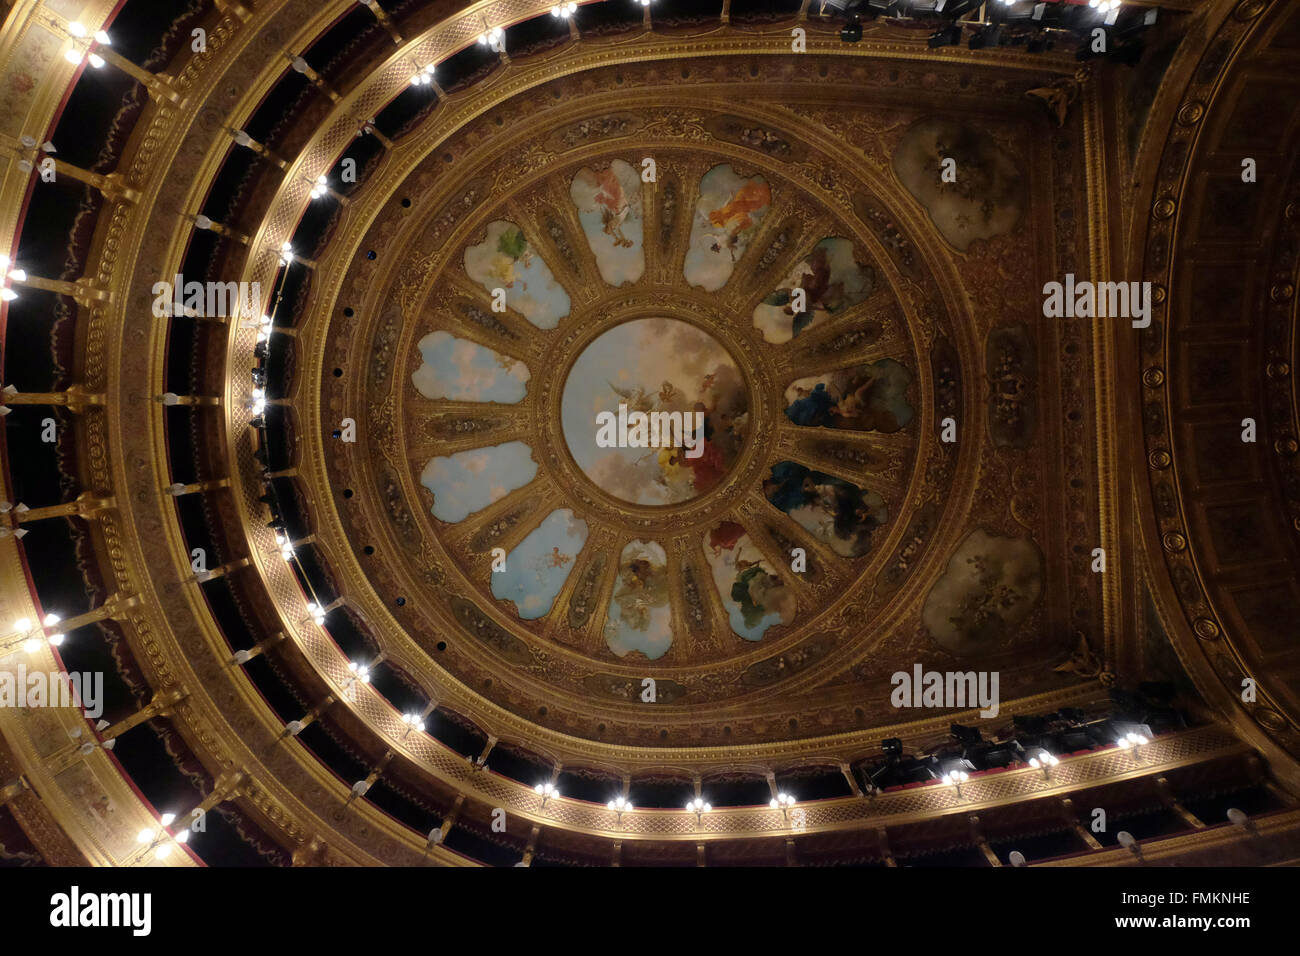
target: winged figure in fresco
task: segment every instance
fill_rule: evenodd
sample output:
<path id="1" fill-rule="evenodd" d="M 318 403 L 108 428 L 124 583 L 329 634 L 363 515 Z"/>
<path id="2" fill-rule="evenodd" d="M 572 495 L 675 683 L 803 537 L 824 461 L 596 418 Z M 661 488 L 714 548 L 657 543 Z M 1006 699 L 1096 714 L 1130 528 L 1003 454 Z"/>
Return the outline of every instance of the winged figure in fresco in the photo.
<path id="1" fill-rule="evenodd" d="M 609 386 L 614 393 L 619 396 L 628 407 L 629 412 L 636 411 L 648 413 L 654 410 L 656 404 L 654 396 L 641 386 L 637 385 L 626 388 L 621 388 L 611 382 Z"/>
<path id="2" fill-rule="evenodd" d="M 755 220 L 751 214 L 771 203 L 771 187 L 764 181 L 744 183 L 726 204 L 708 213 L 708 222 L 714 227 L 722 230 L 722 234 L 711 234 L 711 250 L 715 252 L 727 249 L 734 262 L 741 235 L 755 226 Z"/>
<path id="3" fill-rule="evenodd" d="M 631 211 L 632 207 L 622 185 L 619 181 L 614 169 L 610 168 L 594 172 L 595 200 L 601 215 L 602 231 L 611 237 L 616 247 L 632 247 L 635 243 L 623 234 L 622 228 Z"/>

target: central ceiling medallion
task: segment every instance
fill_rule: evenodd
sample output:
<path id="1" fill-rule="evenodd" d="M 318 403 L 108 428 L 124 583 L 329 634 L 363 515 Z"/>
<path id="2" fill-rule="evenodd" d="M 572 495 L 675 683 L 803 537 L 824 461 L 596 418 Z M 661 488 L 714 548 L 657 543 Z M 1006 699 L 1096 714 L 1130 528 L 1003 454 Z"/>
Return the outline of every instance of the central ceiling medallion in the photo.
<path id="1" fill-rule="evenodd" d="M 670 505 L 695 499 L 716 487 L 726 476 L 742 452 L 750 426 L 748 389 L 734 359 L 712 335 L 686 322 L 663 317 L 629 321 L 599 334 L 579 355 L 564 384 L 561 401 L 563 439 L 580 470 L 601 489 L 623 501 L 638 505 Z"/>

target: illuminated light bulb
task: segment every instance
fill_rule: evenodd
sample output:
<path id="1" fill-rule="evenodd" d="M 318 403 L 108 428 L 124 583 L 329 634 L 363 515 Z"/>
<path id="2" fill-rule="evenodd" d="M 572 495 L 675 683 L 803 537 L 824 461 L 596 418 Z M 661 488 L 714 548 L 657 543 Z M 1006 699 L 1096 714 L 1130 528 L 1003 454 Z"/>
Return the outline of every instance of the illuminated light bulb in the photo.
<path id="1" fill-rule="evenodd" d="M 160 819 L 162 826 L 166 827 L 171 825 L 172 822 L 176 819 L 175 814 L 169 813 L 162 814 Z"/>
<path id="2" fill-rule="evenodd" d="M 33 637 L 24 642 L 23 646 L 25 651 L 30 654 L 36 653 L 41 648 L 41 642 Z"/>
<path id="3" fill-rule="evenodd" d="M 82 61 L 82 55 L 77 49 L 70 49 L 64 52 L 64 57 L 66 61 L 75 66 L 79 66 Z"/>
<path id="4" fill-rule="evenodd" d="M 44 618 L 43 621 L 44 626 L 52 626 L 60 622 L 61 618 L 59 615 L 52 613 L 47 613 Z"/>
<path id="5" fill-rule="evenodd" d="M 88 32 L 85 26 L 78 21 L 73 21 L 67 26 L 68 33 L 77 38 L 83 38 L 87 36 Z"/>
<path id="6" fill-rule="evenodd" d="M 98 44 L 106 46 L 111 46 L 111 38 L 104 30 L 95 31 L 94 38 Z"/>
<path id="7" fill-rule="evenodd" d="M 167 844 L 162 844 L 156 850 L 156 856 L 160 859 L 166 859 L 171 854 L 171 846 Z"/>
<path id="8" fill-rule="evenodd" d="M 65 640 L 66 635 L 62 633 L 57 633 L 49 636 L 49 644 L 54 647 L 61 647 Z"/>
<path id="9" fill-rule="evenodd" d="M 0 290 L 0 300 L 7 302 L 15 301 L 18 297 L 18 295 L 10 289 L 5 288 Z"/>
<path id="10" fill-rule="evenodd" d="M 96 69 L 100 69 L 104 67 L 105 63 L 105 59 L 94 53 L 88 55 L 88 61 L 91 66 Z"/>
<path id="11" fill-rule="evenodd" d="M 175 837 L 176 842 L 182 844 L 188 843 L 191 833 L 189 829 L 185 829 L 178 833 Z"/>
<path id="12" fill-rule="evenodd" d="M 138 832 L 136 839 L 139 844 L 147 844 L 153 839 L 154 831 L 151 829 L 144 829 Z"/>
<path id="13" fill-rule="evenodd" d="M 24 617 L 15 620 L 12 628 L 16 631 L 26 631 L 31 627 L 31 623 L 30 619 Z"/>

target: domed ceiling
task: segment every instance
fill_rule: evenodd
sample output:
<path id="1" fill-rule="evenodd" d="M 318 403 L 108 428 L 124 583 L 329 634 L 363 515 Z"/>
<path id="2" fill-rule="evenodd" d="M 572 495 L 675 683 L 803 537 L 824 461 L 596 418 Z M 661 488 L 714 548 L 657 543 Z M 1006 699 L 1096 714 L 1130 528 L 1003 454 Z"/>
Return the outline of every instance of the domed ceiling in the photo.
<path id="1" fill-rule="evenodd" d="M 471 694 L 547 731 L 592 741 L 685 746 L 798 739 L 895 721 L 887 683 L 902 661 L 1004 660 L 1016 694 L 1062 686 L 1049 665 L 1067 656 L 1100 600 L 1082 557 L 1045 561 L 1043 548 L 1067 527 L 1087 541 L 1086 489 L 1096 480 L 1084 410 L 1090 347 L 1083 328 L 1045 331 L 1007 318 L 1036 310 L 1025 273 L 1049 275 L 1082 254 L 1073 215 L 1083 202 L 1078 150 L 1045 150 L 1034 134 L 1046 122 L 1023 93 L 952 68 L 866 67 L 809 54 L 801 71 L 748 55 L 596 68 L 513 95 L 383 179 L 389 202 L 357 238 L 349 262 L 327 255 L 302 334 L 293 385 L 302 432 L 295 455 L 313 490 L 316 542 L 389 655 L 472 703 Z M 700 415 L 699 447 L 607 447 L 626 416 Z M 977 125 L 931 112 L 962 95 L 1004 107 Z M 1049 437 L 1072 448 L 1067 495 L 1050 493 Z M 871 106 L 844 102 L 842 88 L 874 87 Z M 947 158 L 963 171 L 957 183 L 932 185 Z M 1063 406 L 1042 385 L 1068 381 Z M 342 440 L 343 419 L 355 419 L 355 443 Z M 973 360 L 986 340 L 993 348 L 987 365 Z"/>

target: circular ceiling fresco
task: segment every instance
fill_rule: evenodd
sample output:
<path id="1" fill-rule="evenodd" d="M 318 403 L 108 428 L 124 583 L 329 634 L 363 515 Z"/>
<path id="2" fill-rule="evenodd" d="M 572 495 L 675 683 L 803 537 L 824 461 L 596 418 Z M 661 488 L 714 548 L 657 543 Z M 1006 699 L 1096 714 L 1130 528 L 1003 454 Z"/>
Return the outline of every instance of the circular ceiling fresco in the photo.
<path id="1" fill-rule="evenodd" d="M 359 408 L 357 445 L 321 449 L 340 520 L 338 546 L 351 552 L 366 582 L 344 582 L 349 601 L 366 594 L 377 616 L 391 616 L 437 666 L 475 694 L 532 722 L 591 740 L 675 742 L 778 739 L 861 725 L 884 705 L 846 689 L 792 703 L 782 697 L 862 667 L 908 606 L 897 600 L 935 541 L 956 532 L 938 524 L 958 457 L 921 424 L 958 408 L 961 376 L 939 284 L 872 174 L 821 148 L 795 117 L 748 116 L 728 100 L 641 104 L 598 90 L 648 82 L 652 68 L 626 66 L 575 80 L 555 80 L 530 94 L 537 119 L 521 127 L 490 110 L 389 187 L 394 200 L 358 241 L 370 254 L 355 261 L 334 299 L 321 362 L 343 372 L 321 379 L 324 436 Z"/>

